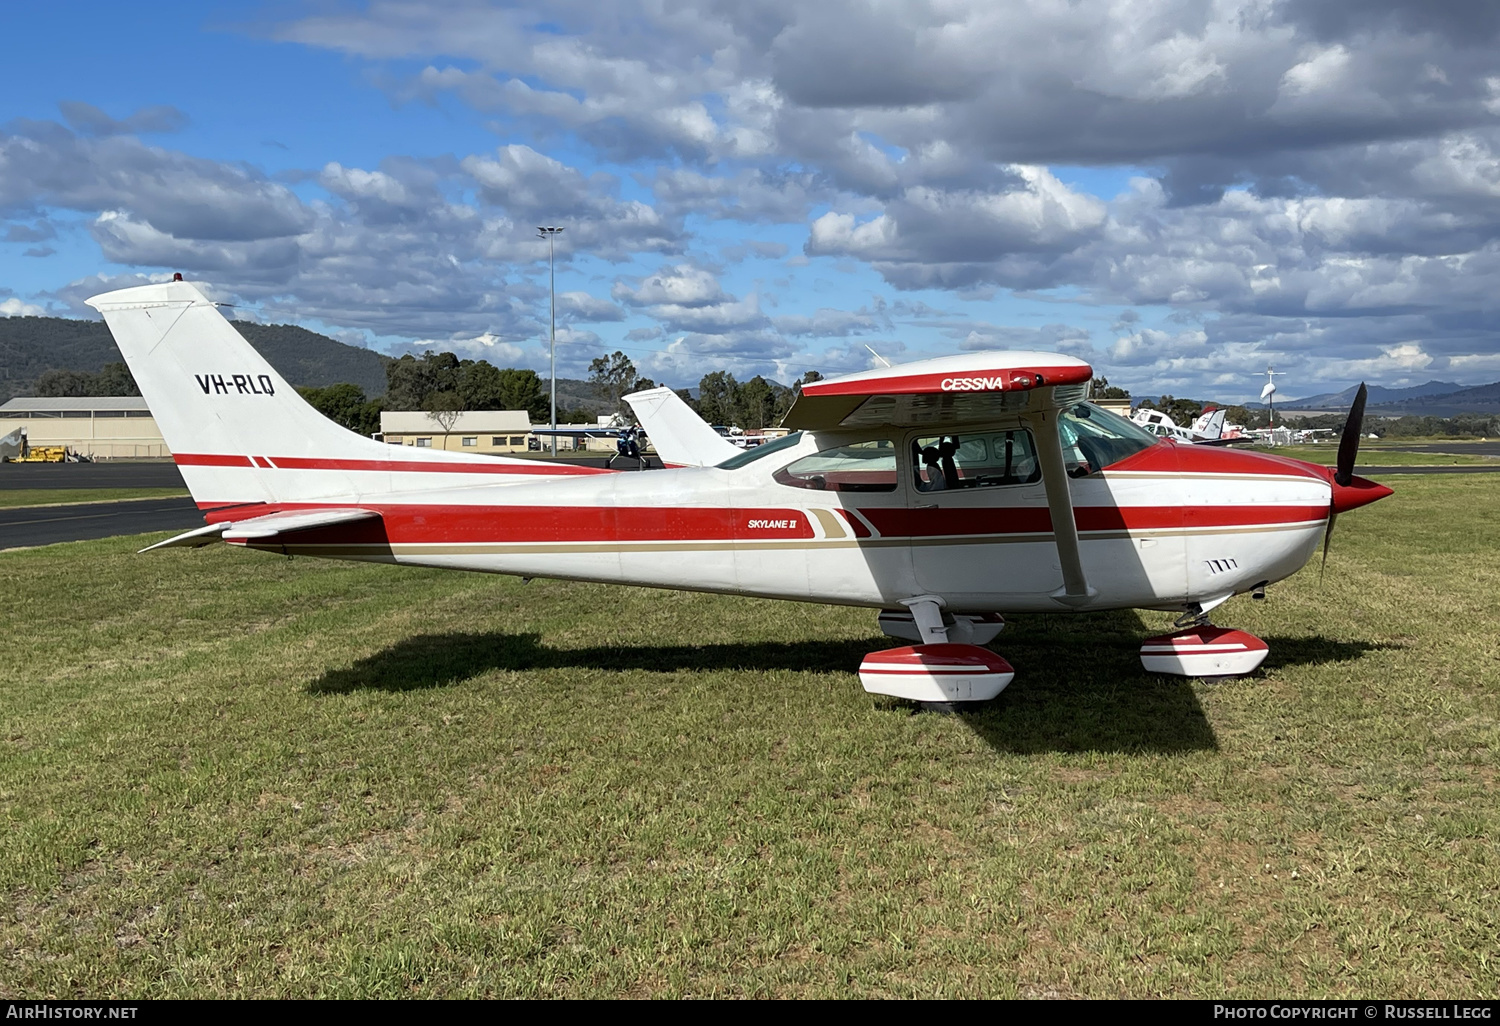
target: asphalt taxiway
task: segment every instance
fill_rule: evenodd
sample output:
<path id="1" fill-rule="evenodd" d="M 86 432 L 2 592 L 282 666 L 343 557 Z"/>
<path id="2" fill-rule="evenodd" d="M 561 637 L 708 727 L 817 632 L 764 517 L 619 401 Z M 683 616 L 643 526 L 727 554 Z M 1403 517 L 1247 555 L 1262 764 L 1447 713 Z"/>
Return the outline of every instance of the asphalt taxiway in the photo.
<path id="1" fill-rule="evenodd" d="M 180 472 L 173 462 L 121 461 L 88 463 L 0 463 L 0 489 L 180 488 L 187 488 Z"/>
<path id="2" fill-rule="evenodd" d="M 203 526 L 205 520 L 190 497 L 172 498 L 0 509 L 0 550 L 163 531 L 182 531 Z"/>

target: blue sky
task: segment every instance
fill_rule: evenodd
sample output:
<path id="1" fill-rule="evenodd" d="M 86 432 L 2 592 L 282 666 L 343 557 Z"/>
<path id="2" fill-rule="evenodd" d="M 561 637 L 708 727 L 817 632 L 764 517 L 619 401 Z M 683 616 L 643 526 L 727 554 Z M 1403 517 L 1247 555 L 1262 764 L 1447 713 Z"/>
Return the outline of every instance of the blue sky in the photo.
<path id="1" fill-rule="evenodd" d="M 868 345 L 895 361 L 989 347 L 1074 353 L 1137 394 L 1252 399 L 1272 362 L 1288 396 L 1368 380 L 1388 385 L 1500 379 L 1491 280 L 1500 256 L 1500 62 L 1487 6 L 1204 0 L 800 5 L 760 0 L 720 6 L 370 2 L 21 6 L 6 12 L 11 48 L 0 85 L 0 313 L 85 315 L 84 296 L 181 270 L 261 319 L 298 323 L 389 352 L 440 347 L 506 364 L 546 367 L 547 268 L 533 225 L 566 225 L 558 262 L 560 372 L 579 375 L 592 357 L 623 348 L 646 374 L 680 387 L 717 368 L 790 380 L 811 368 L 830 374 L 869 366 Z"/>

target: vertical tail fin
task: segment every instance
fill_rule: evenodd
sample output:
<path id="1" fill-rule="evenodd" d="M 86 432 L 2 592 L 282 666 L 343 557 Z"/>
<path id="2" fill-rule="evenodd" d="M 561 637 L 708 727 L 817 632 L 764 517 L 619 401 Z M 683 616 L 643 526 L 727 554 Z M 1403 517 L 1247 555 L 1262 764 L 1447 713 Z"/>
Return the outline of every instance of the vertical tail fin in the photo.
<path id="1" fill-rule="evenodd" d="M 0 460 L 11 458 L 18 458 L 25 455 L 26 443 L 26 428 L 17 428 L 0 439 Z"/>
<path id="2" fill-rule="evenodd" d="M 180 281 L 136 287 L 95 296 L 86 301 L 104 317 L 195 499 L 202 505 L 341 501 L 447 486 L 510 483 L 547 476 L 600 472 L 590 468 L 553 466 L 530 461 L 384 444 L 346 430 L 319 413 L 248 343 L 194 284 Z"/>
<path id="3" fill-rule="evenodd" d="M 92 297 L 86 303 L 101 312 L 195 498 L 202 502 L 273 502 L 279 498 L 259 460 L 267 456 L 371 458 L 388 454 L 388 447 L 343 429 L 312 408 L 236 330 L 194 284 L 178 281 L 125 289 Z"/>
<path id="4" fill-rule="evenodd" d="M 660 387 L 625 396 L 624 401 L 628 402 L 665 464 L 672 466 L 714 466 L 742 452 L 707 425 L 670 387 Z"/>
<path id="5" fill-rule="evenodd" d="M 1228 410 L 1209 407 L 1195 422 L 1192 428 L 1194 439 L 1198 441 L 1214 441 L 1219 439 L 1223 432 Z"/>

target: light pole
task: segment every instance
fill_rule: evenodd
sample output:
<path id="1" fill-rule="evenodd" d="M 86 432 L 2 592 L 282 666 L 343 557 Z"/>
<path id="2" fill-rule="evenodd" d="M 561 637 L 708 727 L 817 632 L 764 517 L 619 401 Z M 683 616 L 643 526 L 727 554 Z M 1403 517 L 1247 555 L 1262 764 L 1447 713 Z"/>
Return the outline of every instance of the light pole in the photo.
<path id="1" fill-rule="evenodd" d="M 550 395 L 551 418 L 551 433 L 552 456 L 557 457 L 557 411 L 555 349 L 555 254 L 554 243 L 556 236 L 564 231 L 564 227 L 552 226 L 538 226 L 539 238 L 545 238 L 549 243 L 549 257 L 551 305 L 550 353 L 551 397 Z"/>

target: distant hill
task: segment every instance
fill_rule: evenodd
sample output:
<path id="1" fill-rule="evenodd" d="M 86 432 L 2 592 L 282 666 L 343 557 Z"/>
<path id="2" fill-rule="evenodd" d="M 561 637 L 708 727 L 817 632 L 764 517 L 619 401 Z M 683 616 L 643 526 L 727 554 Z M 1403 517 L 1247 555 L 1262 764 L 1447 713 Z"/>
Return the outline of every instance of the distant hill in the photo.
<path id="1" fill-rule="evenodd" d="M 0 317 L 0 403 L 16 395 L 28 395 L 36 379 L 45 371 L 56 369 L 97 372 L 106 364 L 123 359 L 103 321 L 46 317 Z M 314 332 L 292 325 L 265 325 L 236 320 L 235 326 L 283 377 L 295 386 L 319 387 L 342 382 L 358 384 L 370 396 L 382 395 L 386 390 L 385 364 L 388 358 L 371 350 L 350 346 Z"/>
<path id="2" fill-rule="evenodd" d="M 615 411 L 607 399 L 600 395 L 597 386 L 586 380 L 579 379 L 557 378 L 557 402 L 559 415 L 568 410 L 577 409 L 588 410 L 593 416 L 613 414 Z M 550 395 L 550 383 L 544 371 L 541 375 L 543 395 Z"/>
<path id="3" fill-rule="evenodd" d="M 1406 415 L 1444 417 L 1450 417 L 1462 414 L 1500 414 L 1500 381 L 1490 384 L 1460 389 L 1444 394 L 1419 397 L 1399 402 L 1385 402 L 1368 407 L 1370 412 L 1382 416 L 1402 416 Z"/>
<path id="4" fill-rule="evenodd" d="M 67 369 L 96 373 L 107 363 L 120 361 L 121 357 L 103 322 L 47 317 L 0 317 L 0 403 L 17 394 L 28 394 L 32 384 L 43 372 L 53 369 Z"/>
<path id="5" fill-rule="evenodd" d="M 1369 385 L 1367 403 L 1371 405 L 1400 402 L 1432 396 L 1446 395 L 1460 390 L 1464 387 L 1456 383 L 1447 383 L 1434 380 L 1422 385 L 1395 389 L 1374 385 Z M 1300 399 L 1283 401 L 1277 400 L 1277 408 L 1292 410 L 1304 409 L 1317 410 L 1349 409 L 1359 388 L 1357 384 L 1339 392 L 1320 394 Z"/>
<path id="6" fill-rule="evenodd" d="M 385 366 L 389 358 L 371 350 L 349 345 L 297 326 L 281 324 L 265 325 L 235 320 L 234 325 L 255 348 L 294 386 L 320 387 L 345 382 L 356 384 L 371 398 L 385 394 L 386 389 Z"/>
<path id="7" fill-rule="evenodd" d="M 1386 417 L 1413 416 L 1451 417 L 1466 414 L 1491 415 L 1500 414 L 1500 382 L 1466 388 L 1453 383 L 1432 381 L 1423 385 L 1394 389 L 1376 385 L 1368 386 L 1367 414 Z M 1337 411 L 1349 409 L 1359 386 L 1352 386 L 1342 391 L 1275 403 L 1277 409 L 1286 411 L 1309 410 Z M 1246 403 L 1246 408 L 1265 409 L 1263 403 Z"/>

